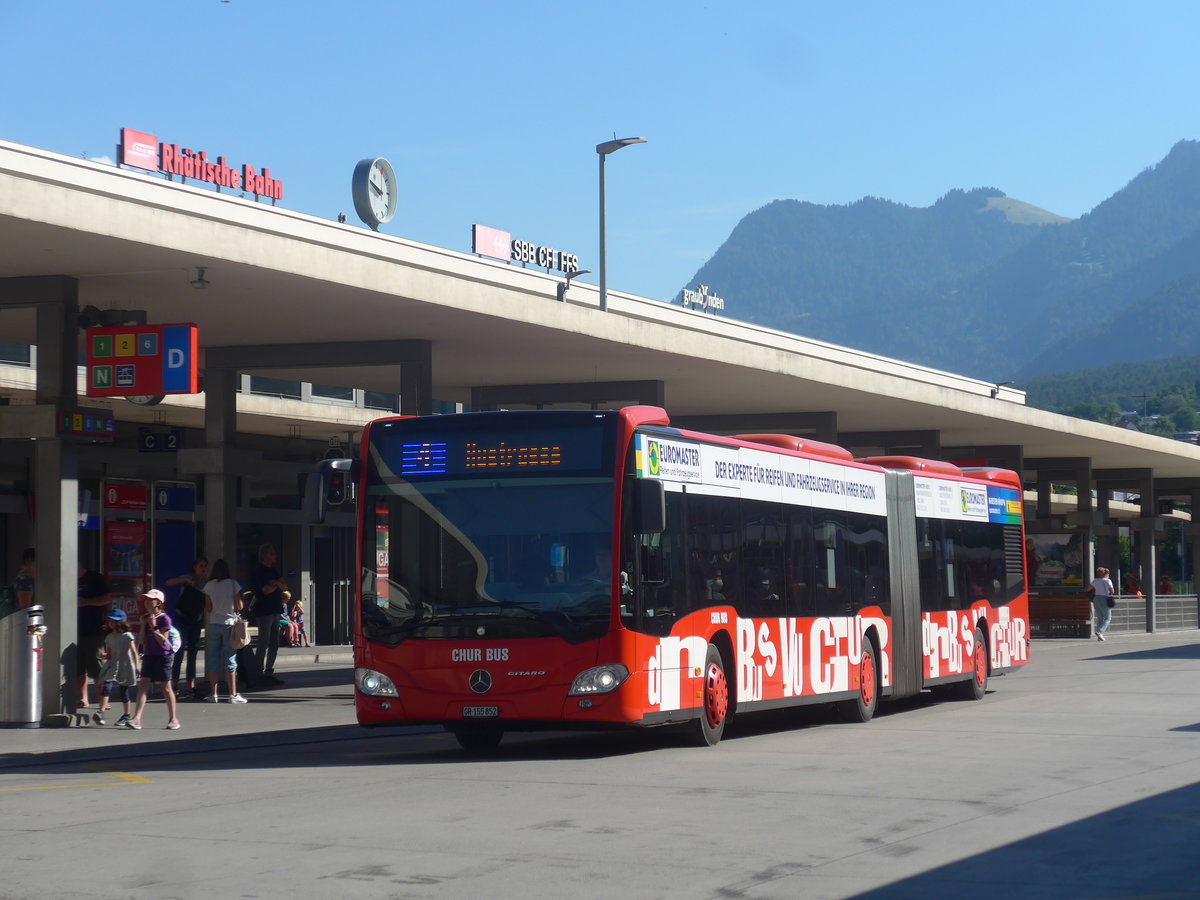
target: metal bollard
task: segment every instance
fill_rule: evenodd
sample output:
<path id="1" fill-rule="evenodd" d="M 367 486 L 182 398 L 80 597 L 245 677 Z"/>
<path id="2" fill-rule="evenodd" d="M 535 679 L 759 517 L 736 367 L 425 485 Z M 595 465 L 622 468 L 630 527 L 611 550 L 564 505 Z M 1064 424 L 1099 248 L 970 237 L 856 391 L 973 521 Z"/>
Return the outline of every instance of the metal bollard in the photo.
<path id="1" fill-rule="evenodd" d="M 16 611 L 0 620 L 0 727 L 40 727 L 42 699 L 41 673 L 43 652 L 42 638 L 46 631 L 42 606 L 36 605 Z"/>

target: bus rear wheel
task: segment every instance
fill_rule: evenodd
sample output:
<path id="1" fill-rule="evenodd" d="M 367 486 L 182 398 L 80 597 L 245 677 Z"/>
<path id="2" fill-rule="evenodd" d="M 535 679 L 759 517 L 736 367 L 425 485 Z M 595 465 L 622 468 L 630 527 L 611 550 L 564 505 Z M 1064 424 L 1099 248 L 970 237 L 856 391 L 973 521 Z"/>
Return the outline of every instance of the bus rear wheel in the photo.
<path id="1" fill-rule="evenodd" d="M 478 752 L 493 750 L 499 746 L 503 737 L 503 731 L 496 729 L 470 728 L 454 728 L 453 733 L 460 746 L 465 750 Z"/>
<path id="2" fill-rule="evenodd" d="M 969 680 L 956 684 L 957 694 L 961 699 L 970 700 L 981 700 L 985 696 L 988 682 L 989 666 L 987 647 L 985 643 L 983 631 L 977 627 L 974 636 L 974 649 L 972 657 L 972 676 Z"/>
<path id="3" fill-rule="evenodd" d="M 842 702 L 839 707 L 850 720 L 866 723 L 872 719 L 877 707 L 879 694 L 879 684 L 877 655 L 873 641 L 866 637 L 863 641 L 862 657 L 860 662 L 858 694 L 854 699 Z"/>
<path id="4" fill-rule="evenodd" d="M 691 725 L 691 736 L 699 746 L 713 746 L 720 741 L 729 718 L 729 690 L 721 655 L 715 645 L 708 644 L 703 673 L 702 699 L 703 705 L 700 716 Z"/>

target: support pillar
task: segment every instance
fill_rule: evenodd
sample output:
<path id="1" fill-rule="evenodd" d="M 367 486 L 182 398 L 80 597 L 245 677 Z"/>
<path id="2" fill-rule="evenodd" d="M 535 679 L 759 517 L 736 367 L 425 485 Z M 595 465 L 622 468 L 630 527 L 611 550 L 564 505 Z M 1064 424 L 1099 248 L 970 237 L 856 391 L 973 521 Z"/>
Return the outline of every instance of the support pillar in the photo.
<path id="1" fill-rule="evenodd" d="M 236 415 L 237 373 L 232 369 L 207 370 L 205 384 L 205 448 L 209 451 L 207 463 L 203 468 L 205 508 L 204 537 L 204 552 L 212 560 L 223 558 L 230 566 L 232 572 L 236 570 L 237 469 L 229 465 L 229 451 L 237 445 Z"/>
<path id="2" fill-rule="evenodd" d="M 33 306 L 36 311 L 36 406 L 33 415 L 46 421 L 46 427 L 38 430 L 33 455 L 33 494 L 30 504 L 35 520 L 34 531 L 37 566 L 36 602 L 43 607 L 47 631 L 44 638 L 41 677 L 42 697 L 41 724 L 55 726 L 67 725 L 78 698 L 77 672 L 78 488 L 78 451 L 73 441 L 59 437 L 53 425 L 59 410 L 77 408 L 76 376 L 78 321 L 78 282 L 71 277 L 48 277 L 0 279 L 0 306 Z"/>

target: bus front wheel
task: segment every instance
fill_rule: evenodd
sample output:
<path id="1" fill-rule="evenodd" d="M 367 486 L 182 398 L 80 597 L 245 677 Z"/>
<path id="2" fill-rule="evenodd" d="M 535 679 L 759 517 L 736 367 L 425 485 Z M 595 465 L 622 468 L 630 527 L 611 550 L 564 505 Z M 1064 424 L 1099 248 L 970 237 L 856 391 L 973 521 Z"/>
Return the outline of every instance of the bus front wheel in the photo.
<path id="1" fill-rule="evenodd" d="M 721 654 L 714 644 L 708 644 L 703 672 L 702 697 L 702 707 L 699 718 L 692 722 L 692 737 L 699 746 L 713 746 L 721 740 L 729 717 L 729 690 Z"/>

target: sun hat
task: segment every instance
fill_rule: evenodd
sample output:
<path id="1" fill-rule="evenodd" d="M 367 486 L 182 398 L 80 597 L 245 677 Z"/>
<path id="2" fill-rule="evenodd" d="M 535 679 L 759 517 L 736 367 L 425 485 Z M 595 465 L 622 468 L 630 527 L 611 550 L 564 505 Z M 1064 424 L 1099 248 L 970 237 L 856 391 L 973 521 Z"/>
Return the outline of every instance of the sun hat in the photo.
<path id="1" fill-rule="evenodd" d="M 115 609 L 106 617 L 110 620 L 119 622 L 123 621 L 127 621 L 127 615 L 124 610 Z"/>
<path id="2" fill-rule="evenodd" d="M 165 596 L 161 590 L 153 589 L 152 590 L 145 592 L 140 596 L 147 598 L 154 599 L 165 603 Z"/>

